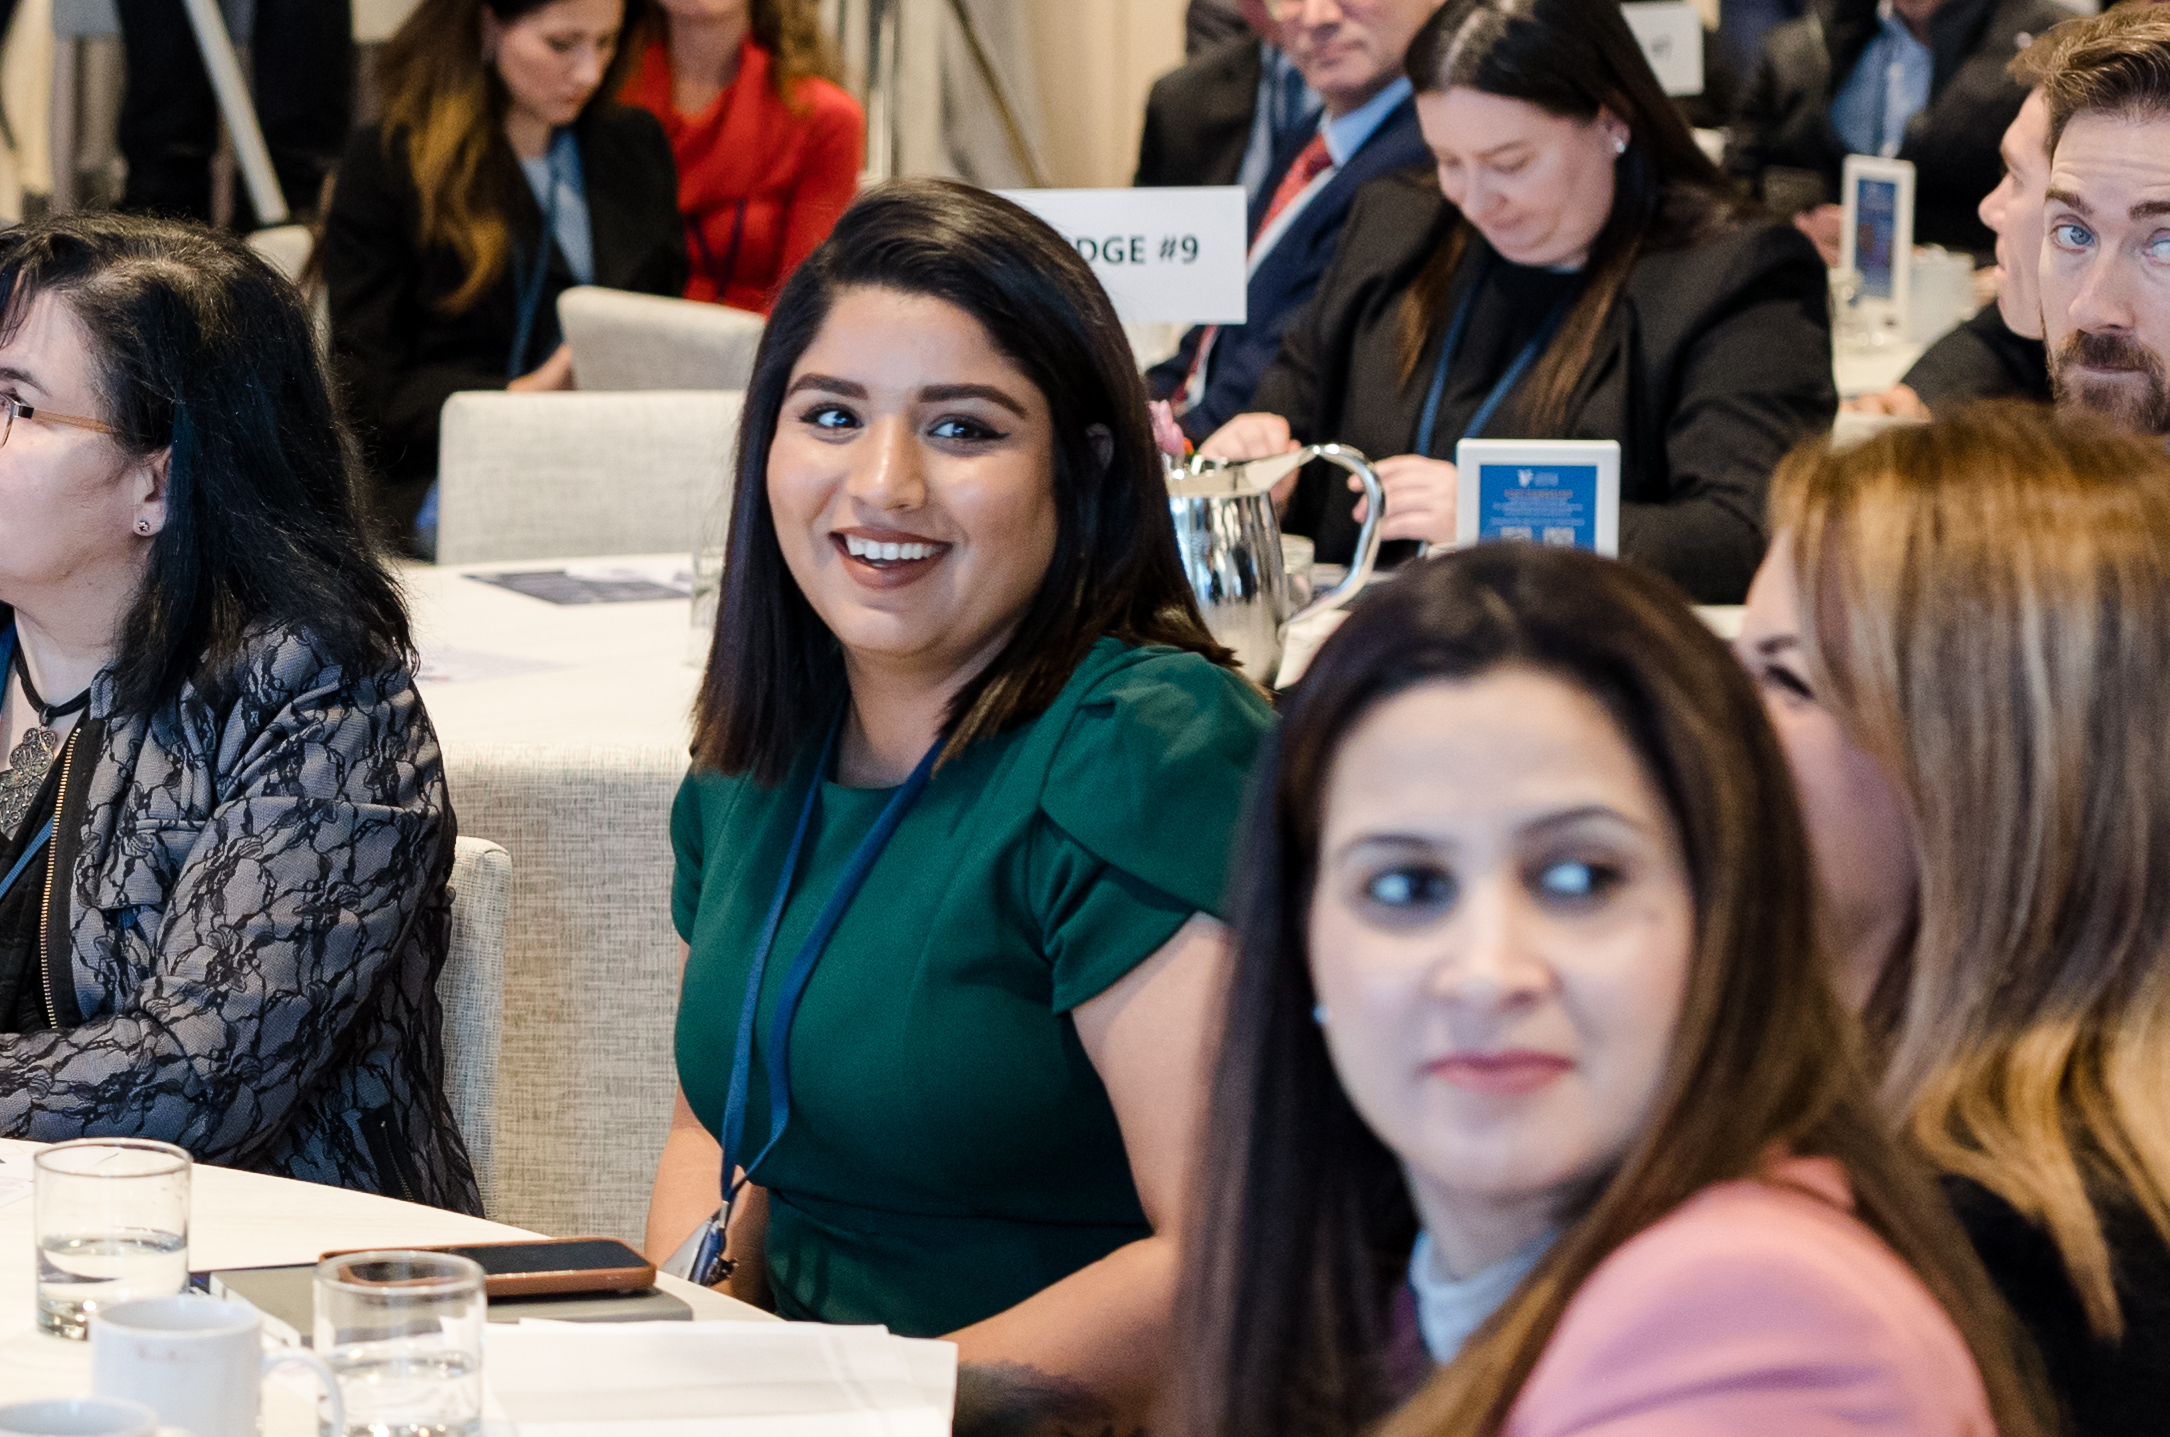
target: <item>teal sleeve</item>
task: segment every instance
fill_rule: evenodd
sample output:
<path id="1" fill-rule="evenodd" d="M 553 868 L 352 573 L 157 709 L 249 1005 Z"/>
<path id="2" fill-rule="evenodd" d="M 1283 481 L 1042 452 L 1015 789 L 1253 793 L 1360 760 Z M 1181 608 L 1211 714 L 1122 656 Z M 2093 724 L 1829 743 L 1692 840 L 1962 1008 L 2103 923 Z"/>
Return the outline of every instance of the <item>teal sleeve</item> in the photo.
<path id="1" fill-rule="evenodd" d="M 1256 755 L 1274 719 L 1265 698 L 1239 677 L 1194 655 L 1156 650 L 1110 675 L 1079 705 L 1049 769 L 1033 866 L 1046 955 L 1054 968 L 1053 1007 L 1064 1012 L 1106 990 L 1169 940 L 1193 913 L 1221 914 L 1230 853 Z"/>
<path id="2" fill-rule="evenodd" d="M 682 783 L 673 804 L 670 827 L 674 858 L 672 913 L 674 925 L 680 937 L 690 944 L 701 891 L 706 835 L 704 829 L 699 775 L 690 771 Z"/>

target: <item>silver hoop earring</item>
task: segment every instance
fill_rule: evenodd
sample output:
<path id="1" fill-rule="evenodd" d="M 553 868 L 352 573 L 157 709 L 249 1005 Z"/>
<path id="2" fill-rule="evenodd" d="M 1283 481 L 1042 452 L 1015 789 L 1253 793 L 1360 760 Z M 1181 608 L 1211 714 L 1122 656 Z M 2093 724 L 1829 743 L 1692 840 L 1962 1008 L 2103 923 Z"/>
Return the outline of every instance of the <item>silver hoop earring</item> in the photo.
<path id="1" fill-rule="evenodd" d="M 139 517 L 135 522 L 135 530 L 139 535 L 148 536 L 152 532 L 150 523 L 148 519 Z"/>

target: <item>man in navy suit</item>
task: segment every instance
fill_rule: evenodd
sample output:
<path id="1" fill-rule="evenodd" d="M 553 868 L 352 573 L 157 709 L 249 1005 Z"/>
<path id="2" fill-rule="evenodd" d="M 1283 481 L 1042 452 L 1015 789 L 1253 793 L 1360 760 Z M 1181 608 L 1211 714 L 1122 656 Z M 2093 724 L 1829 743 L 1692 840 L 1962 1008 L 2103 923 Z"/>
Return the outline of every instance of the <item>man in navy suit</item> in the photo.
<path id="1" fill-rule="evenodd" d="M 1287 147 L 1251 208 L 1247 323 L 1236 326 L 1203 326 L 1188 333 L 1176 355 L 1150 371 L 1149 382 L 1155 396 L 1174 398 L 1179 421 L 1194 440 L 1201 440 L 1248 404 L 1257 381 L 1274 357 L 1286 324 L 1311 295 L 1330 260 L 1356 190 L 1372 178 L 1428 160 L 1401 62 L 1409 41 L 1444 0 L 1267 0 L 1283 46 L 1325 106 L 1316 130 Z"/>

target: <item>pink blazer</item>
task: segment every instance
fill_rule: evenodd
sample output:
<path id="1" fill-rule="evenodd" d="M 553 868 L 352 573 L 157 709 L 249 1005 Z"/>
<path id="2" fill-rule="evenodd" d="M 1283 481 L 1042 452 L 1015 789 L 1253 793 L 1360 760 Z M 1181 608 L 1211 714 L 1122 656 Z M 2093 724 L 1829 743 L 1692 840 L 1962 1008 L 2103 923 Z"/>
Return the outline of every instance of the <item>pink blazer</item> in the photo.
<path id="1" fill-rule="evenodd" d="M 1995 1437 L 1982 1381 L 1959 1332 L 1915 1274 L 1852 1214 L 1851 1190 L 1842 1169 L 1829 1159 L 1795 1159 L 1775 1164 L 1768 1181 L 1737 1181 L 1707 1189 L 1610 1255 L 1578 1291 L 1510 1413 L 1504 1437 L 1828 1437 L 1907 1433 L 1911 1437 Z"/>

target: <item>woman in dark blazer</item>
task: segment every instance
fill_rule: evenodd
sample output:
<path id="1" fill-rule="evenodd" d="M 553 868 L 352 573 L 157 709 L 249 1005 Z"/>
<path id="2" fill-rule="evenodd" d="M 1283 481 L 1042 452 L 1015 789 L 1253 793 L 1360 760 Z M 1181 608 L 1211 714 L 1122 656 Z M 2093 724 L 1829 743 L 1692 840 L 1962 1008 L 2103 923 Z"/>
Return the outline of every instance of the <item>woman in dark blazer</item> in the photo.
<path id="1" fill-rule="evenodd" d="M 1836 409 L 1824 267 L 1804 236 L 1745 217 L 1662 93 L 1616 7 L 1597 0 L 1449 0 L 1413 41 L 1407 62 L 1438 177 L 1412 169 L 1375 180 L 1358 199 L 1333 265 L 1260 384 L 1252 407 L 1208 440 L 1204 452 L 1233 459 L 1279 452 L 1298 441 L 1340 441 L 1384 459 L 1386 538 L 1448 542 L 1455 536 L 1455 443 L 1464 436 L 1618 440 L 1622 448 L 1620 553 L 1672 577 L 1700 602 L 1739 603 L 1763 550 L 1764 477 L 1797 439 L 1829 424 Z M 1288 494 L 1283 526 L 1315 537 L 1319 559 L 1345 563 L 1353 548 L 1358 512 L 1341 479 L 1313 467 Z"/>
<path id="2" fill-rule="evenodd" d="M 672 150 L 653 115 L 608 100 L 622 82 L 625 0 L 425 0 L 387 46 L 380 64 L 385 119 L 351 141 L 327 218 L 321 258 L 330 300 L 333 353 L 377 481 L 380 516 L 396 537 L 410 536 L 436 474 L 440 410 L 460 390 L 571 388 L 571 363 L 556 326 L 556 296 L 575 283 L 675 296 L 685 289 L 687 266 Z M 452 38 L 481 33 L 481 48 Z"/>

